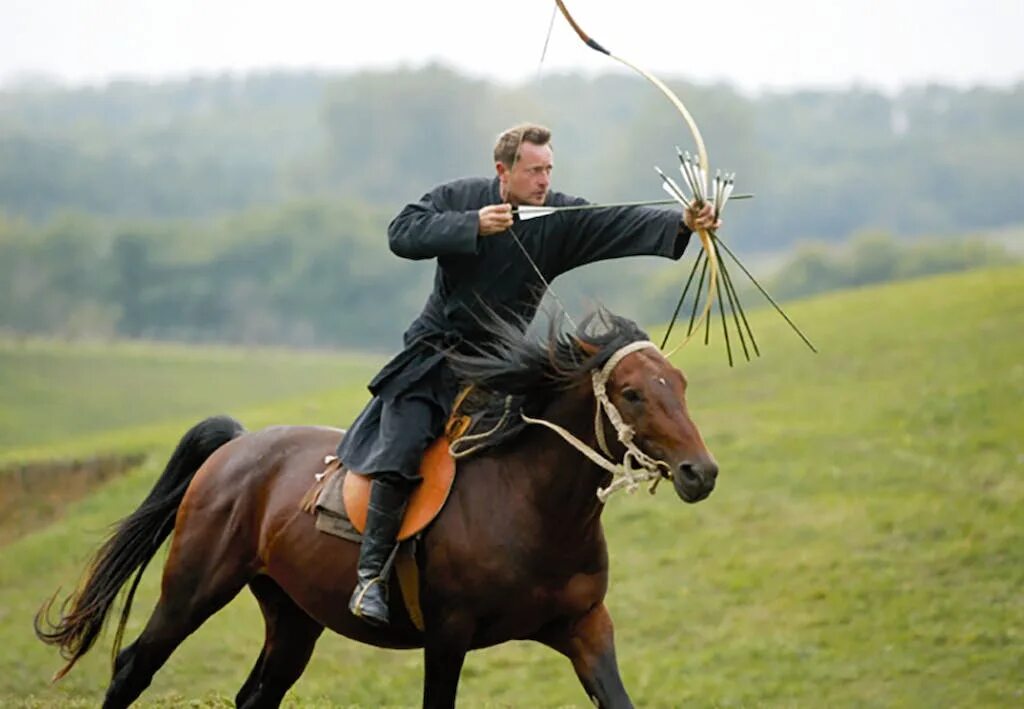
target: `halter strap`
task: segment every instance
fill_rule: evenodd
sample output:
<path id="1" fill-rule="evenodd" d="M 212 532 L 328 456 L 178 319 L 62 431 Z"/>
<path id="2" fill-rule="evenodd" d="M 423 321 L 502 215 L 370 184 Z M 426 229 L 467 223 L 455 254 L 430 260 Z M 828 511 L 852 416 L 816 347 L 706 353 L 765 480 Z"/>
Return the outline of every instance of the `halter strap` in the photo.
<path id="1" fill-rule="evenodd" d="M 600 370 L 592 371 L 592 383 L 595 396 L 595 434 L 604 456 L 563 427 L 545 420 L 532 418 L 520 413 L 525 422 L 544 426 L 555 432 L 592 462 L 612 474 L 612 483 L 596 492 L 598 499 L 604 504 L 611 494 L 624 487 L 632 494 L 642 482 L 653 481 L 651 492 L 663 476 L 663 471 L 671 468 L 667 463 L 650 457 L 633 442 L 634 429 L 624 422 L 620 413 L 611 401 L 607 392 L 607 383 L 617 365 L 627 356 L 640 350 L 652 348 L 660 352 L 660 348 L 652 341 L 639 341 L 628 344 L 616 351 Z M 614 462 L 605 438 L 601 418 L 602 410 L 615 430 L 618 439 L 626 449 L 621 462 Z"/>
<path id="2" fill-rule="evenodd" d="M 621 348 L 614 353 L 600 370 L 592 373 L 592 381 L 597 405 L 595 409 L 595 430 L 599 446 L 604 454 L 610 458 L 612 455 L 609 449 L 600 420 L 602 409 L 607 414 L 617 433 L 625 426 L 617 409 L 607 396 L 606 385 L 616 367 L 625 357 L 634 352 L 650 348 L 661 351 L 652 341 L 637 341 Z"/>

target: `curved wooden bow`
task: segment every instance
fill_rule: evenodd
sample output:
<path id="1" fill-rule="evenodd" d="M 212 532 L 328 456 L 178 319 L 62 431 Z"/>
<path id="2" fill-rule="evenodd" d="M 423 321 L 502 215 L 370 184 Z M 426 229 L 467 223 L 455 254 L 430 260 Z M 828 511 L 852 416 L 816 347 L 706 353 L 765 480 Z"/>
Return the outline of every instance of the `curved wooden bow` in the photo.
<path id="1" fill-rule="evenodd" d="M 673 105 L 682 116 L 690 131 L 696 144 L 700 165 L 705 176 L 710 174 L 706 148 L 698 126 L 690 113 L 675 93 L 659 79 L 648 72 L 625 59 L 612 53 L 585 33 L 571 15 L 562 0 L 555 0 L 557 6 L 566 20 L 583 42 L 589 47 L 615 60 L 639 74 L 656 87 Z M 718 255 L 712 237 L 706 230 L 700 229 L 697 233 L 708 259 L 709 273 L 707 297 L 705 307 L 698 323 L 702 322 L 709 316 L 718 287 L 719 269 Z M 674 352 L 691 338 L 692 332 L 675 348 L 670 353 Z M 701 328 L 695 326 L 693 334 Z"/>

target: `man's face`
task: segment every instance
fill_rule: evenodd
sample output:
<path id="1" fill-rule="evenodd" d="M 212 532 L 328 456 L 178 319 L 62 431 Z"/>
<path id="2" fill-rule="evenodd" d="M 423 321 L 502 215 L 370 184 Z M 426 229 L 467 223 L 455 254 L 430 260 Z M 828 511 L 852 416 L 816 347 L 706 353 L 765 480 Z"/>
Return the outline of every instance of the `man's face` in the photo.
<path id="1" fill-rule="evenodd" d="M 539 145 L 528 142 L 522 142 L 519 152 L 519 159 L 511 169 L 501 163 L 497 163 L 496 168 L 500 180 L 503 199 L 514 205 L 530 205 L 539 206 L 544 204 L 550 185 L 550 178 L 553 167 L 553 154 L 549 145 Z"/>

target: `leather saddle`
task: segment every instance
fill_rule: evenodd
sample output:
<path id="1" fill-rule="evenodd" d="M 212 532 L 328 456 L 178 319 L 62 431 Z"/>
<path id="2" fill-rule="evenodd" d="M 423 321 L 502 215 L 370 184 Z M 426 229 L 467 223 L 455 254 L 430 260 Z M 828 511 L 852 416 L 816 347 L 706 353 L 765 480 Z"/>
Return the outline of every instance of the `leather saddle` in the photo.
<path id="1" fill-rule="evenodd" d="M 442 434 L 425 452 L 420 464 L 421 483 L 411 494 L 398 535 L 399 542 L 411 538 L 424 529 L 438 514 L 447 500 L 455 475 L 455 462 L 449 451 L 449 438 Z M 346 474 L 342 490 L 345 511 L 354 528 L 361 533 L 365 528 L 370 489 L 372 478 L 351 470 L 352 474 Z"/>

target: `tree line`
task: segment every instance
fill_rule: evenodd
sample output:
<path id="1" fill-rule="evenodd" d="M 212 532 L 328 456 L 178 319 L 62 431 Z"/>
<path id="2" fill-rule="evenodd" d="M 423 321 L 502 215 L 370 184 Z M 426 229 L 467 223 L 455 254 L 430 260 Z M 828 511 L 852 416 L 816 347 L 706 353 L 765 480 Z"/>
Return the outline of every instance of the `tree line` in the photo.
<path id="1" fill-rule="evenodd" d="M 385 233 L 390 213 L 382 209 L 315 200 L 197 221 L 124 221 L 66 214 L 39 225 L 24 219 L 0 219 L 0 332 L 60 335 L 67 337 L 120 337 L 209 342 L 347 347 L 386 351 L 397 348 L 401 333 L 421 308 L 432 282 L 434 263 L 402 260 L 388 252 Z M 976 237 L 900 239 L 887 232 L 865 232 L 844 245 L 822 243 L 802 245 L 769 277 L 753 263 L 754 269 L 775 296 L 783 299 L 887 280 L 1010 262 L 1006 249 Z M 668 318 L 698 246 L 695 239 L 682 263 L 647 257 L 595 264 L 557 279 L 554 285 L 564 304 L 575 313 L 598 302 L 648 325 Z M 761 300 L 734 268 L 736 282 L 749 305 Z"/>
<path id="2" fill-rule="evenodd" d="M 503 128 L 525 119 L 542 121 L 553 127 L 556 152 L 555 188 L 599 200 L 655 198 L 662 195 L 653 166 L 674 170 L 674 145 L 693 150 L 688 132 L 661 95 L 637 77 L 614 74 L 597 76 L 549 75 L 524 85 L 506 85 L 469 78 L 437 65 L 420 69 L 338 74 L 272 73 L 148 84 L 121 82 L 93 88 L 13 88 L 0 91 L 0 210 L 37 221 L 69 209 L 100 216 L 168 219 L 204 217 L 312 197 L 366 203 L 394 210 L 440 181 L 469 174 L 490 174 L 493 138 Z M 890 96 L 866 88 L 745 95 L 726 85 L 697 85 L 678 79 L 668 81 L 694 111 L 709 147 L 713 168 L 738 172 L 738 191 L 757 193 L 757 204 L 735 209 L 729 218 L 740 246 L 772 251 L 806 239 L 837 240 L 859 229 L 878 227 L 901 233 L 952 233 L 1024 222 L 1024 175 L 1017 167 L 1024 162 L 1024 83 L 1008 88 L 915 87 Z"/>
<path id="3" fill-rule="evenodd" d="M 399 334 L 423 304 L 434 266 L 397 260 L 387 249 L 385 231 L 390 216 L 435 183 L 464 174 L 491 174 L 490 150 L 497 131 L 523 119 L 544 121 L 555 130 L 556 187 L 598 201 L 662 197 L 652 165 L 672 168 L 675 144 L 687 149 L 688 135 L 661 96 L 633 77 L 550 75 L 527 85 L 511 86 L 475 80 L 434 65 L 423 69 L 333 75 L 276 73 L 147 84 L 124 82 L 90 88 L 20 88 L 0 91 L 0 330 L 170 339 L 395 348 Z M 1003 249 L 961 236 L 981 229 L 1024 223 L 1021 126 L 1024 122 L 1024 86 L 965 90 L 929 85 L 889 96 L 863 89 L 744 96 L 727 86 L 697 86 L 679 80 L 671 82 L 698 116 L 714 165 L 738 171 L 739 191 L 756 192 L 756 200 L 730 204 L 725 237 L 739 253 L 755 256 L 801 246 L 770 284 L 780 297 L 1007 260 Z M 646 323 L 668 316 L 686 267 L 650 258 L 592 266 L 558 280 L 558 292 L 574 307 L 595 298 Z"/>

